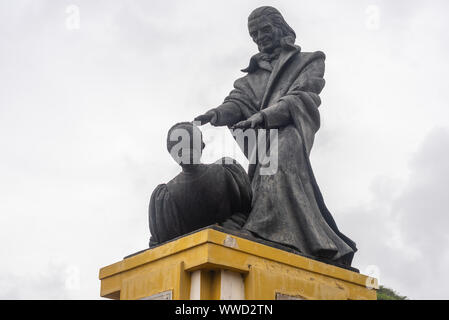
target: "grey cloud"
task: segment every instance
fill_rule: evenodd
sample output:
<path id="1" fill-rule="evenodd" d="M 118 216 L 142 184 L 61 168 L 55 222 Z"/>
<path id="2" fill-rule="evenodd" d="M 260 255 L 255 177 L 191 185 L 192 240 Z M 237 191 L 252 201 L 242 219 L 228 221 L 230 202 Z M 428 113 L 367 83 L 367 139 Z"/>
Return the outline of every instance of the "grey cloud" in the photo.
<path id="1" fill-rule="evenodd" d="M 429 133 L 415 154 L 410 164 L 409 178 L 403 185 L 386 177 L 380 177 L 373 186 L 374 199 L 368 205 L 353 209 L 351 213 L 344 217 L 344 223 L 350 229 L 359 246 L 356 262 L 363 268 L 369 265 L 378 265 L 380 269 L 380 279 L 382 284 L 391 287 L 412 298 L 426 299 L 447 297 L 448 278 L 446 274 L 449 255 L 449 218 L 447 214 L 449 210 L 448 184 L 449 174 L 449 129 L 439 128 Z"/>
<path id="2" fill-rule="evenodd" d="M 79 288 L 79 278 L 77 274 L 73 280 L 69 279 L 71 270 L 76 273 L 76 268 L 70 268 L 63 263 L 54 261 L 47 264 L 46 268 L 39 271 L 31 270 L 27 273 L 18 273 L 11 270 L 4 272 L 0 275 L 0 281 L 2 284 L 2 289 L 0 292 L 0 299 L 12 300 L 19 299 L 57 299 L 55 300 L 81 298 L 77 295 Z"/>

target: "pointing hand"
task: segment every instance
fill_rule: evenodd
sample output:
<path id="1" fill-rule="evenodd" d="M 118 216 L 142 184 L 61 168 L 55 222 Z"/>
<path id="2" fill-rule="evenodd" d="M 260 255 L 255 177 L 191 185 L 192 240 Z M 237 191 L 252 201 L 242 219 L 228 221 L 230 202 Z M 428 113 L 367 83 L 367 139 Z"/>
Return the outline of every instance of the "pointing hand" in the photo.
<path id="1" fill-rule="evenodd" d="M 255 114 L 246 120 L 239 122 L 232 127 L 232 129 L 240 129 L 255 128 L 261 125 L 262 123 L 263 125 L 264 119 L 261 113 L 260 112 Z"/>
<path id="2" fill-rule="evenodd" d="M 200 125 L 204 125 L 205 124 L 210 123 L 213 125 L 217 120 L 217 116 L 215 111 L 211 110 L 204 114 L 196 117 L 194 120 L 200 122 Z"/>

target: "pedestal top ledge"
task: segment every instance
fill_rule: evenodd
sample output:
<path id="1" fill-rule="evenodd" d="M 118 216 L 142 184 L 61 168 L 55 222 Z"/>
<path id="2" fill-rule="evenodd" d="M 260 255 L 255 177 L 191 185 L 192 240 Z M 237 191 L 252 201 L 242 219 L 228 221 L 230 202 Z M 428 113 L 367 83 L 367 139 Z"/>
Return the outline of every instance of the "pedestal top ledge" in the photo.
<path id="1" fill-rule="evenodd" d="M 202 269 L 215 270 L 226 269 L 244 274 L 250 271 L 252 261 L 250 257 L 270 261 L 299 270 L 303 270 L 311 274 L 321 275 L 325 277 L 346 282 L 365 288 L 369 285 L 372 289 L 378 289 L 377 279 L 371 278 L 362 274 L 318 261 L 303 256 L 246 239 L 211 228 L 206 228 L 151 249 L 148 249 L 127 257 L 120 261 L 100 269 L 99 277 L 102 281 L 111 277 L 115 278 L 137 268 L 151 264 L 159 260 L 169 258 L 182 260 L 184 270 L 188 272 Z"/>

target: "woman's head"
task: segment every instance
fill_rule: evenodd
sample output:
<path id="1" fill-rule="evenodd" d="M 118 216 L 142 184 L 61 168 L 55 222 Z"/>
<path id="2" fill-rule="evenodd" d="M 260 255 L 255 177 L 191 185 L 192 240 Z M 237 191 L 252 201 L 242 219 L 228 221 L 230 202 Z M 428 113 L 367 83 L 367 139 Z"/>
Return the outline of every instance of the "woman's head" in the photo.
<path id="1" fill-rule="evenodd" d="M 202 138 L 202 134 L 199 128 L 191 122 L 182 122 L 176 124 L 169 129 L 167 136 L 167 150 L 175 161 L 182 166 L 185 165 L 190 165 L 199 164 L 203 148 L 204 150 L 205 145 Z"/>

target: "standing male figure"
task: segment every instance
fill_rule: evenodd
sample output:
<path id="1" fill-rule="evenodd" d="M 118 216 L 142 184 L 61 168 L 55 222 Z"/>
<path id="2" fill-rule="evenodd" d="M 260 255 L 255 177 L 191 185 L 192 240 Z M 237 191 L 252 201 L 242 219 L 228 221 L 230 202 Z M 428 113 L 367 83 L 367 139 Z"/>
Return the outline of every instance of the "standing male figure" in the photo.
<path id="1" fill-rule="evenodd" d="M 247 130 L 254 128 L 278 129 L 278 167 L 276 173 L 269 175 L 261 174 L 261 165 L 264 159 L 258 159 L 254 165 L 250 163 L 249 174 L 253 191 L 252 209 L 243 230 L 247 230 L 261 238 L 282 244 L 294 248 L 307 255 L 332 261 L 350 266 L 354 254 L 357 249 L 355 243 L 339 231 L 334 220 L 325 205 L 310 164 L 309 157 L 315 134 L 320 126 L 320 118 L 318 108 L 321 103 L 319 95 L 325 84 L 323 77 L 325 55 L 321 52 L 301 52 L 301 48 L 295 44 L 296 35 L 277 9 L 267 6 L 258 8 L 251 13 L 248 19 L 249 34 L 258 47 L 259 53 L 252 57 L 248 67 L 242 71 L 248 74 L 234 82 L 234 88 L 221 105 L 194 119 L 202 124 L 209 123 L 215 126 L 225 126 Z M 249 150 L 243 149 L 247 157 L 253 153 L 256 146 L 248 146 Z"/>

